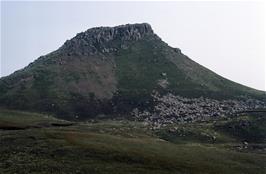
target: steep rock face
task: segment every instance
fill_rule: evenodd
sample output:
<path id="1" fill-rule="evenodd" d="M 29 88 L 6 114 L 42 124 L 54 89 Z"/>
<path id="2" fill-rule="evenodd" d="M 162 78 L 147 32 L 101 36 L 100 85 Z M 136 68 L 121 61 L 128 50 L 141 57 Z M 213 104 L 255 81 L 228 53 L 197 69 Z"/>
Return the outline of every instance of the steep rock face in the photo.
<path id="1" fill-rule="evenodd" d="M 136 41 L 141 39 L 147 36 L 156 36 L 153 31 L 150 25 L 146 23 L 142 24 L 136 24 L 132 25 L 128 24 L 115 27 L 98 27 L 90 29 L 84 32 L 78 34 L 72 39 L 65 42 L 65 43 L 59 50 L 65 53 L 70 56 L 71 55 L 94 55 L 98 53 L 109 53 L 118 51 L 118 49 L 127 47 L 126 41 Z"/>
<path id="2" fill-rule="evenodd" d="M 61 117 L 68 119 L 85 119 L 102 115 L 114 116 L 121 115 L 129 115 L 133 109 L 138 108 L 141 110 L 152 110 L 156 105 L 151 95 L 155 91 L 161 94 L 166 94 L 170 92 L 171 94 L 191 98 L 203 97 L 219 99 L 235 98 L 239 99 L 244 98 L 263 98 L 263 92 L 252 89 L 230 81 L 220 76 L 198 64 L 183 54 L 180 49 L 170 47 L 155 34 L 149 24 L 130 24 L 113 27 L 101 27 L 93 28 L 78 34 L 73 38 L 67 41 L 57 50 L 51 53 L 41 57 L 23 69 L 16 72 L 0 80 L 0 105 L 4 107 L 49 112 L 54 113 Z"/>

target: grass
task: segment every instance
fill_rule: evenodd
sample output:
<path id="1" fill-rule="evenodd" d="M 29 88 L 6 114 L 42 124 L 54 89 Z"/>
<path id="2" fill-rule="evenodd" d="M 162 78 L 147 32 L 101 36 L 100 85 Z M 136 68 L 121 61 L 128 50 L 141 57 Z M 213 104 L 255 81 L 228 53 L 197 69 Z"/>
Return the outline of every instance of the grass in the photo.
<path id="1" fill-rule="evenodd" d="M 115 56 L 115 61 L 117 65 L 116 72 L 118 83 L 118 90 L 126 97 L 132 98 L 136 96 L 139 98 L 151 93 L 153 89 L 161 90 L 157 83 L 159 79 L 167 79 L 169 86 L 164 90 L 180 95 L 188 97 L 198 97 L 203 96 L 220 99 L 223 98 L 236 98 L 242 95 L 248 95 L 265 98 L 262 91 L 257 91 L 239 84 L 235 83 L 220 76 L 193 61 L 183 54 L 177 53 L 170 47 L 162 41 L 157 40 L 152 37 L 146 37 L 134 43 L 128 43 L 128 49 L 121 49 Z M 162 76 L 162 73 L 166 73 L 166 76 Z M 133 97 L 129 95 L 133 93 Z"/>
<path id="2" fill-rule="evenodd" d="M 230 119 L 230 121 L 218 123 L 216 125 L 216 129 L 221 131 L 228 135 L 231 135 L 237 139 L 241 141 L 248 141 L 260 143 L 266 143 L 266 120 L 265 113 L 254 113 L 252 114 L 246 114 Z"/>
<path id="3" fill-rule="evenodd" d="M 188 134 L 186 140 L 176 136 L 175 141 L 167 140 L 165 136 L 153 131 L 141 123 L 132 122 L 124 120 L 118 121 L 106 120 L 93 123 L 76 123 L 78 124 L 62 127 L 53 127 L 29 128 L 22 130 L 0 130 L 1 139 L 0 144 L 0 173 L 5 173 L 9 174 L 18 173 L 36 173 L 44 174 L 48 173 L 59 174 L 63 173 L 68 174 L 76 173 L 85 174 L 89 173 L 110 174 L 144 173 L 166 174 L 170 173 L 179 174 L 225 174 L 229 173 L 236 174 L 265 174 L 266 154 L 253 153 L 252 151 L 240 152 L 233 149 L 225 148 L 222 141 L 218 143 L 211 143 L 204 139 L 195 139 L 196 135 L 191 136 Z M 7 121 L 14 123 L 20 122 L 21 118 L 25 120 L 25 125 L 34 125 L 43 122 L 52 122 L 56 119 L 40 114 L 16 111 L 0 110 L 0 122 L 3 126 Z M 208 133 L 215 131 L 210 123 L 205 125 L 202 123 L 198 125 L 193 125 L 183 126 L 184 131 L 192 132 L 196 133 L 196 129 L 200 132 L 209 131 Z M 232 139 L 227 139 L 226 143 L 230 143 Z"/>
<path id="4" fill-rule="evenodd" d="M 184 143 L 188 143 L 192 142 L 195 143 L 216 144 L 224 143 L 229 142 L 236 142 L 236 140 L 232 137 L 221 131 L 215 129 L 215 127 L 213 123 L 209 123 L 205 122 L 206 123 L 193 123 L 181 125 L 171 125 L 157 131 L 156 132 L 158 136 L 166 140 L 177 144 Z"/>
<path id="5" fill-rule="evenodd" d="M 4 109 L 0 109 L 0 129 L 23 129 L 33 127 L 38 127 L 47 126 L 51 124 L 64 124 L 69 123 L 66 121 L 57 119 L 51 116 L 46 115 L 42 114 L 29 112 L 21 111 L 10 110 Z"/>

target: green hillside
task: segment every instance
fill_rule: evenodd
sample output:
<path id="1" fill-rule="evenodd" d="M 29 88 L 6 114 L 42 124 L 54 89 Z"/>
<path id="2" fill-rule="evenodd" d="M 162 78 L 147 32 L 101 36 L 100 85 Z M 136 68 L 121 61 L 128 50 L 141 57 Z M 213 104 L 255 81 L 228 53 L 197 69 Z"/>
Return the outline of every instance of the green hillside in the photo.
<path id="1" fill-rule="evenodd" d="M 118 113 L 128 113 L 135 107 L 140 107 L 145 108 L 154 106 L 151 99 L 151 94 L 154 90 L 163 93 L 169 92 L 186 97 L 204 97 L 218 99 L 265 98 L 264 92 L 255 90 L 233 82 L 226 79 L 220 76 L 198 64 L 186 56 L 178 49 L 170 47 L 155 34 L 149 24 L 129 24 L 112 28 L 110 27 L 103 27 L 93 28 L 79 34 L 70 40 L 66 41 L 62 47 L 51 53 L 41 57 L 23 69 L 0 79 L 0 105 L 3 107 L 44 112 L 53 113 L 60 117 L 67 119 L 85 119 L 94 117 L 100 114 L 109 115 L 114 115 Z"/>

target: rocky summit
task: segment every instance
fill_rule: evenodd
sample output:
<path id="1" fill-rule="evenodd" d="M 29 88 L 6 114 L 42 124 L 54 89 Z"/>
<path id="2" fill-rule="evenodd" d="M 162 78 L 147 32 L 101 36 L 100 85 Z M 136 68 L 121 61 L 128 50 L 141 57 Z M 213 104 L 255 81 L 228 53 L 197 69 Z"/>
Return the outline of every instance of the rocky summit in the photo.
<path id="1" fill-rule="evenodd" d="M 77 34 L 77 36 L 70 40 L 66 41 L 64 45 L 59 50 L 63 52 L 70 56 L 71 55 L 93 55 L 99 53 L 109 53 L 118 51 L 118 49 L 127 47 L 126 41 L 137 41 L 147 36 L 151 36 L 156 37 L 150 25 L 146 23 L 142 24 L 136 24 L 132 25 L 128 24 L 115 27 L 99 27 L 88 29 L 87 31 Z"/>
<path id="2" fill-rule="evenodd" d="M 146 23 L 141 24 L 129 24 L 113 27 L 98 27 L 79 33 L 73 38 L 67 41 L 57 50 L 46 55 L 40 57 L 26 67 L 0 79 L 0 107 L 36 111 L 54 114 L 58 117 L 70 120 L 85 120 L 93 118 L 113 118 L 122 117 L 137 120 L 139 119 L 158 124 L 163 124 L 171 122 L 189 121 L 207 119 L 212 116 L 222 116 L 252 108 L 265 108 L 265 93 L 233 82 L 222 77 L 195 62 L 182 53 L 179 48 L 172 48 L 153 32 L 152 27 Z M 230 105 L 236 106 L 233 110 Z"/>

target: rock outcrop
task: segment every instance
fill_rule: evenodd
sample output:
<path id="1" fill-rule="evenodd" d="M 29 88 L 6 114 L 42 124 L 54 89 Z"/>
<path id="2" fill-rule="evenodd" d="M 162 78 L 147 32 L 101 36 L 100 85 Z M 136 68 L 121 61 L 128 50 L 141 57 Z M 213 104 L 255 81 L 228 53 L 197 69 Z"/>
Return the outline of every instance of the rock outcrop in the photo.
<path id="1" fill-rule="evenodd" d="M 67 40 L 64 44 L 60 49 L 63 52 L 69 56 L 74 55 L 93 55 L 99 53 L 110 53 L 115 52 L 121 48 L 127 48 L 127 41 L 136 41 L 145 37 L 145 36 L 149 36 L 154 35 L 152 36 L 158 37 L 154 33 L 150 25 L 146 23 L 140 24 L 132 24 L 122 25 L 114 27 L 99 27 L 88 29 L 87 31 L 79 33 L 71 40 Z"/>

